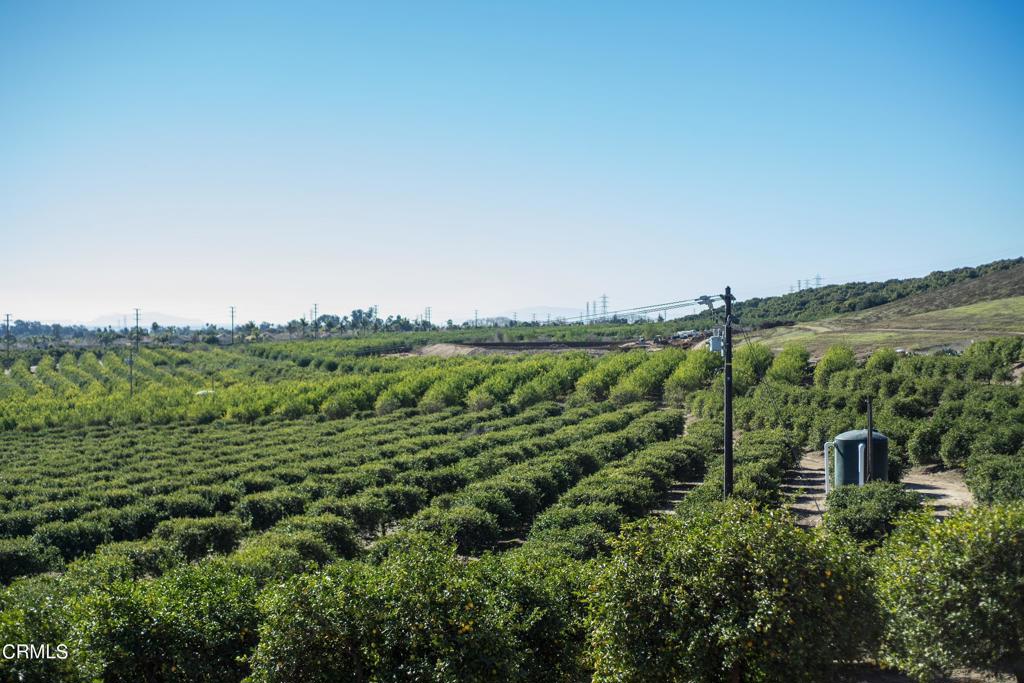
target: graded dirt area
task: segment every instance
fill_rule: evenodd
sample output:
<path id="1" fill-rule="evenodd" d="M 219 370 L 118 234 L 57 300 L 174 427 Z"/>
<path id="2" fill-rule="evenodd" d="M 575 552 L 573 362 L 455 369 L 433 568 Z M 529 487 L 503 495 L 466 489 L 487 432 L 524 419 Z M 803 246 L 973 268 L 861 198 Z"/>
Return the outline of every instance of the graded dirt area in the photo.
<path id="1" fill-rule="evenodd" d="M 487 351 L 479 347 L 456 344 L 444 343 L 437 343 L 418 349 L 414 355 L 419 355 L 441 357 L 447 358 L 454 357 L 476 355 L 487 353 Z"/>

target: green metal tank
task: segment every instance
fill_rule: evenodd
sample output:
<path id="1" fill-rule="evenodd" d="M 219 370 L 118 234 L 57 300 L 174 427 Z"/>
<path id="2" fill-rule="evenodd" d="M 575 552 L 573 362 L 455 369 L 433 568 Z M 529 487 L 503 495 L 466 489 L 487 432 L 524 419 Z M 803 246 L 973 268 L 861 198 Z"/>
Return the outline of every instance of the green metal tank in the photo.
<path id="1" fill-rule="evenodd" d="M 868 430 L 862 429 L 844 432 L 834 438 L 834 482 L 836 487 L 848 484 L 858 484 L 860 480 L 859 465 L 859 447 L 863 445 L 866 452 L 867 446 Z M 873 434 L 872 449 L 872 480 L 888 480 L 888 438 L 876 430 Z"/>

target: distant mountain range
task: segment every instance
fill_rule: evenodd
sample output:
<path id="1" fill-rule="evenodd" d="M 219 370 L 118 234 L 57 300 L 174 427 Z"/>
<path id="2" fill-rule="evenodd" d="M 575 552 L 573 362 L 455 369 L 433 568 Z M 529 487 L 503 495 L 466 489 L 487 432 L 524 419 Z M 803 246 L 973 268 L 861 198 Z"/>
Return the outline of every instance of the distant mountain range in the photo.
<path id="1" fill-rule="evenodd" d="M 205 323 L 201 320 L 181 317 L 160 312 L 144 312 L 140 316 L 140 326 L 149 328 L 153 322 L 157 322 L 161 327 L 189 327 L 195 329 L 204 327 Z M 128 327 L 134 325 L 134 313 L 128 313 L 122 314 L 112 313 L 100 316 L 88 322 L 60 320 L 54 322 L 64 325 L 82 325 L 88 328 L 104 328 L 111 327 L 115 329 L 122 329 L 127 322 Z"/>

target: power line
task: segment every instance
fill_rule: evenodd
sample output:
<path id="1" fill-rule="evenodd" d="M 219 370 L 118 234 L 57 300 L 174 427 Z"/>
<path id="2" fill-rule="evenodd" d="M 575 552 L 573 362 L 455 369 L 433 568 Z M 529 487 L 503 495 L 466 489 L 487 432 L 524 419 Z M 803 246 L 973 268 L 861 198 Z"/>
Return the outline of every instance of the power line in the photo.
<path id="1" fill-rule="evenodd" d="M 604 315 L 612 317 L 634 315 L 640 315 L 661 312 L 700 305 L 712 307 L 714 303 L 724 300 L 721 294 L 694 298 L 647 305 L 626 309 L 607 311 L 603 314 L 597 313 L 596 304 L 592 312 L 580 316 L 580 320 L 592 320 L 600 318 Z"/>

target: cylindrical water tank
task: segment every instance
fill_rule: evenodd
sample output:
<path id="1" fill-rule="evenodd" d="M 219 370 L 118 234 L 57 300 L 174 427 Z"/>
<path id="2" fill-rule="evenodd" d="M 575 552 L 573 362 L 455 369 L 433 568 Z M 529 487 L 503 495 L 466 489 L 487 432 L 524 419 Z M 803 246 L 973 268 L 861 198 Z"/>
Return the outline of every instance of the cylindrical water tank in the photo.
<path id="1" fill-rule="evenodd" d="M 834 440 L 834 483 L 836 487 L 848 484 L 857 484 L 859 480 L 859 446 L 864 444 L 866 452 L 868 433 L 866 429 L 848 431 L 836 436 Z M 874 430 L 872 445 L 872 480 L 888 480 L 888 438 L 879 432 Z"/>

